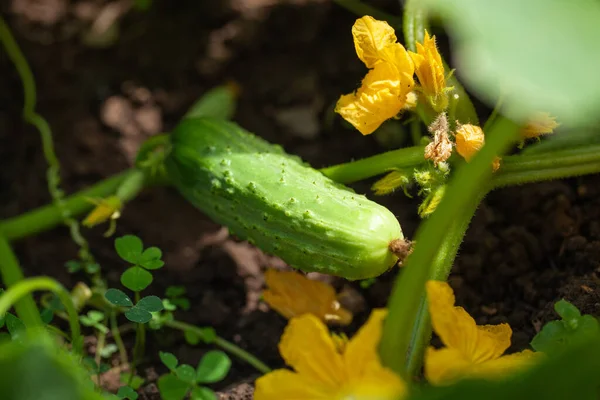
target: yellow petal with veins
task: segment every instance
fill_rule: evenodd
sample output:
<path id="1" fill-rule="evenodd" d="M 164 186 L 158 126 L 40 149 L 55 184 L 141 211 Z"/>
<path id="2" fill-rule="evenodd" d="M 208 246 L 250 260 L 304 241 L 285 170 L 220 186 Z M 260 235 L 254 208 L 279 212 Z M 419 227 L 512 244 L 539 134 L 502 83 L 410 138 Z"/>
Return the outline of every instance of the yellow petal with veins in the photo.
<path id="1" fill-rule="evenodd" d="M 334 110 L 364 135 L 371 134 L 385 121 L 396 116 L 400 112 L 406 101 L 406 92 L 403 96 L 401 88 L 404 83 L 400 81 L 398 72 L 393 64 L 386 62 L 381 62 L 370 71 L 363 80 L 362 85 L 355 93 L 341 96 Z"/>
<path id="2" fill-rule="evenodd" d="M 473 377 L 490 378 L 502 378 L 509 374 L 513 373 L 517 370 L 523 368 L 528 368 L 540 361 L 546 356 L 542 353 L 538 352 L 534 352 L 530 350 L 525 350 L 520 352 L 506 355 L 484 363 L 474 365 L 470 371 L 469 375 Z"/>
<path id="3" fill-rule="evenodd" d="M 437 349 L 430 347 L 425 351 L 424 364 L 424 371 L 426 379 L 433 385 L 438 385 L 449 384 L 453 382 L 462 375 L 469 370 L 472 364 L 470 361 L 464 358 L 461 352 L 453 348 L 447 348 Z"/>
<path id="4" fill-rule="evenodd" d="M 357 378 L 365 374 L 367 366 L 374 362 L 379 363 L 378 350 L 377 348 L 380 340 L 383 322 L 388 311 L 384 309 L 374 309 L 367 321 L 347 344 L 344 356 L 344 363 L 348 368 L 347 373 L 350 379 Z"/>
<path id="5" fill-rule="evenodd" d="M 407 387 L 400 377 L 390 370 L 384 367 L 378 362 L 373 362 L 364 366 L 365 373 L 358 379 L 352 379 L 350 384 L 339 393 L 336 399 L 343 400 L 349 399 L 360 400 L 397 400 L 402 398 L 407 392 Z"/>
<path id="6" fill-rule="evenodd" d="M 332 339 L 326 326 L 320 319 L 310 314 L 306 314 L 291 319 L 282 336 L 279 345 L 279 351 L 286 363 L 298 373 L 322 386 L 333 387 L 339 387 L 346 379 L 346 375 L 342 357 L 337 351 L 335 343 Z M 306 346 L 308 340 L 310 345 Z"/>
<path id="7" fill-rule="evenodd" d="M 352 31 L 356 53 L 359 59 L 364 62 L 367 68 L 373 68 L 381 59 L 382 52 L 388 45 L 393 44 L 397 41 L 394 29 L 386 22 L 377 20 L 370 16 L 365 16 L 358 19 L 353 26 Z"/>
<path id="8" fill-rule="evenodd" d="M 474 363 L 479 363 L 499 357 L 510 345 L 510 338 L 513 332 L 508 324 L 478 326 L 473 318 L 461 307 L 454 307 L 455 299 L 452 289 L 445 281 L 428 281 L 426 286 L 433 329 L 447 347 L 459 351 L 463 358 Z"/>
<path id="9" fill-rule="evenodd" d="M 284 399 L 291 400 L 328 400 L 333 399 L 336 393 L 336 388 L 324 385 L 320 382 L 311 380 L 305 376 L 288 370 L 280 369 L 271 372 L 257 379 L 255 383 L 255 389 L 253 397 L 256 400 L 280 400 Z"/>
<path id="10" fill-rule="evenodd" d="M 288 319 L 308 313 L 312 314 L 327 322 L 334 322 L 343 325 L 349 324 L 352 320 L 352 313 L 342 307 L 337 300 L 334 288 L 326 283 L 309 279 L 304 275 L 294 271 L 279 271 L 270 269 L 265 272 L 265 279 L 268 289 L 263 292 L 263 297 L 269 306 Z"/>

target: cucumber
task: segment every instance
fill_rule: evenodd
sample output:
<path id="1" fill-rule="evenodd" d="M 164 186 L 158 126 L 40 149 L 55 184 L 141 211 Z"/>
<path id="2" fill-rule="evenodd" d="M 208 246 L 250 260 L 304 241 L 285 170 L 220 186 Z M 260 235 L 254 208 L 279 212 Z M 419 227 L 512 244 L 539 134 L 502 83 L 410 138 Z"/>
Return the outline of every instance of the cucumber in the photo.
<path id="1" fill-rule="evenodd" d="M 265 252 L 279 257 L 291 266 L 306 272 L 319 272 L 352 280 L 376 277 L 394 266 L 398 259 L 389 249 L 391 241 L 404 239 L 398 220 L 389 210 L 346 187 L 333 181 L 297 157 L 286 153 L 281 146 L 272 144 L 246 131 L 233 122 L 203 117 L 182 120 L 170 135 L 170 147 L 165 163 L 169 179 L 184 197 L 214 221 L 227 227 L 231 234 L 256 246 Z"/>

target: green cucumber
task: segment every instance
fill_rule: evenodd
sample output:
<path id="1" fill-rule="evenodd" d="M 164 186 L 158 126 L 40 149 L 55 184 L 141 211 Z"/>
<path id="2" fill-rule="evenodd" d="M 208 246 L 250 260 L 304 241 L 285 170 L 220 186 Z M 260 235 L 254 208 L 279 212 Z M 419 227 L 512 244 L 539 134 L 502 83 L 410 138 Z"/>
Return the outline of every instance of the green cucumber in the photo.
<path id="1" fill-rule="evenodd" d="M 170 179 L 184 197 L 214 221 L 229 228 L 230 233 L 256 246 L 267 253 L 277 256 L 293 267 L 308 272 L 319 272 L 354 280 L 378 276 L 395 265 L 398 259 L 390 250 L 390 243 L 404 238 L 398 220 L 389 210 L 346 187 L 331 180 L 295 156 L 287 154 L 280 146 L 272 144 L 244 130 L 233 122 L 209 118 L 183 119 L 170 135 L 171 142 L 165 164 Z"/>

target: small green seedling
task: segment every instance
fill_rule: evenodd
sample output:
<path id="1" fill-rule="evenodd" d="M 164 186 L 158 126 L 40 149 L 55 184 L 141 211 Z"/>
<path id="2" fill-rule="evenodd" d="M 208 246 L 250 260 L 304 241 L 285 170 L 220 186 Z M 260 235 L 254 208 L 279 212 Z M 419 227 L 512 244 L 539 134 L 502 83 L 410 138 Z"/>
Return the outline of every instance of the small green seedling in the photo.
<path id="1" fill-rule="evenodd" d="M 173 311 L 178 308 L 185 310 L 190 310 L 190 303 L 189 299 L 185 297 L 186 291 L 185 286 L 169 286 L 166 290 L 165 294 L 167 298 L 165 301 L 166 302 L 165 309 Z"/>
<path id="2" fill-rule="evenodd" d="M 121 276 L 121 283 L 129 289 L 135 292 L 141 291 L 148 287 L 153 281 L 152 273 L 148 271 L 159 269 L 165 264 L 161 259 L 162 255 L 162 251 L 156 247 L 150 247 L 144 250 L 142 240 L 136 236 L 132 235 L 126 235 L 115 240 L 115 248 L 119 256 L 124 260 L 132 264 Z"/>
<path id="3" fill-rule="evenodd" d="M 148 322 L 153 318 L 151 313 L 163 310 L 163 304 L 161 299 L 156 296 L 148 296 L 141 298 L 135 305 L 129 296 L 120 290 L 111 288 L 106 291 L 105 296 L 106 300 L 116 306 L 126 308 L 125 315 L 127 319 L 133 322 L 143 324 Z"/>
<path id="4" fill-rule="evenodd" d="M 160 352 L 159 355 L 162 362 L 171 372 L 160 377 L 158 381 L 158 387 L 161 395 L 164 400 L 180 400 L 189 395 L 192 400 L 217 400 L 216 394 L 210 389 L 199 385 L 214 383 L 218 382 L 225 378 L 231 366 L 231 361 L 227 355 L 220 351 L 214 350 L 206 353 L 202 358 L 196 368 L 186 364 L 179 365 L 179 361 L 173 354 L 166 352 Z"/>
<path id="5" fill-rule="evenodd" d="M 559 353 L 568 348 L 569 345 L 584 341 L 591 337 L 600 335 L 600 321 L 591 315 L 582 315 L 580 311 L 574 305 L 563 299 L 555 303 L 554 308 L 556 312 L 562 319 L 548 322 L 544 326 L 531 341 L 531 345 L 535 350 L 549 354 L 554 354 Z"/>
<path id="6" fill-rule="evenodd" d="M 108 327 L 102 323 L 105 319 L 105 313 L 95 310 L 91 310 L 85 315 L 80 315 L 79 318 L 81 324 L 85 326 L 92 327 L 96 329 L 100 332 L 104 334 L 108 333 Z"/>
<path id="7" fill-rule="evenodd" d="M 65 266 L 68 272 L 72 274 L 76 273 L 82 270 L 91 275 L 100 272 L 100 264 L 93 262 L 83 262 L 76 260 L 70 260 L 65 263 Z"/>
<path id="8" fill-rule="evenodd" d="M 118 389 L 117 396 L 120 399 L 122 399 L 137 400 L 138 396 L 138 395 L 134 389 L 128 386 L 123 386 Z"/>

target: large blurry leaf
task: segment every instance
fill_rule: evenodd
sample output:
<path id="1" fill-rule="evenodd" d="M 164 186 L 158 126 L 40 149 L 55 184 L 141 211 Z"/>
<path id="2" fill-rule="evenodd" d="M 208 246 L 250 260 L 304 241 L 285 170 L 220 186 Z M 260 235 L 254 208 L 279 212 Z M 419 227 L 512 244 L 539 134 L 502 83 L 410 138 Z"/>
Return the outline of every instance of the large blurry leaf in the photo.
<path id="1" fill-rule="evenodd" d="M 35 337 L 26 337 L 23 343 L 13 342 L 6 343 L 0 346 L 0 399 L 15 400 L 102 400 L 101 395 L 93 391 L 83 380 L 87 376 L 87 372 L 79 365 L 75 363 L 74 359 L 62 349 L 56 347 L 53 339 L 45 335 L 40 335 Z"/>
<path id="2" fill-rule="evenodd" d="M 408 400 L 511 400 L 530 400 L 534 399 L 553 400 L 575 399 L 580 400 L 598 400 L 600 392 L 600 339 L 597 335 L 590 337 L 585 341 L 573 346 L 569 350 L 549 358 L 544 362 L 526 372 L 498 381 L 465 380 L 449 387 L 429 387 L 410 396 Z"/>
<path id="3" fill-rule="evenodd" d="M 424 0 L 445 22 L 452 40 L 456 66 L 467 87 L 488 103 L 495 102 L 501 91 L 506 92 L 505 106 L 511 109 L 505 111 L 519 119 L 529 115 L 534 110 L 550 112 L 567 124 L 581 124 L 596 118 L 596 111 L 600 106 L 600 80 L 597 75 L 600 64 L 600 2 L 596 0 L 515 0 L 492 1 L 472 0 Z"/>

